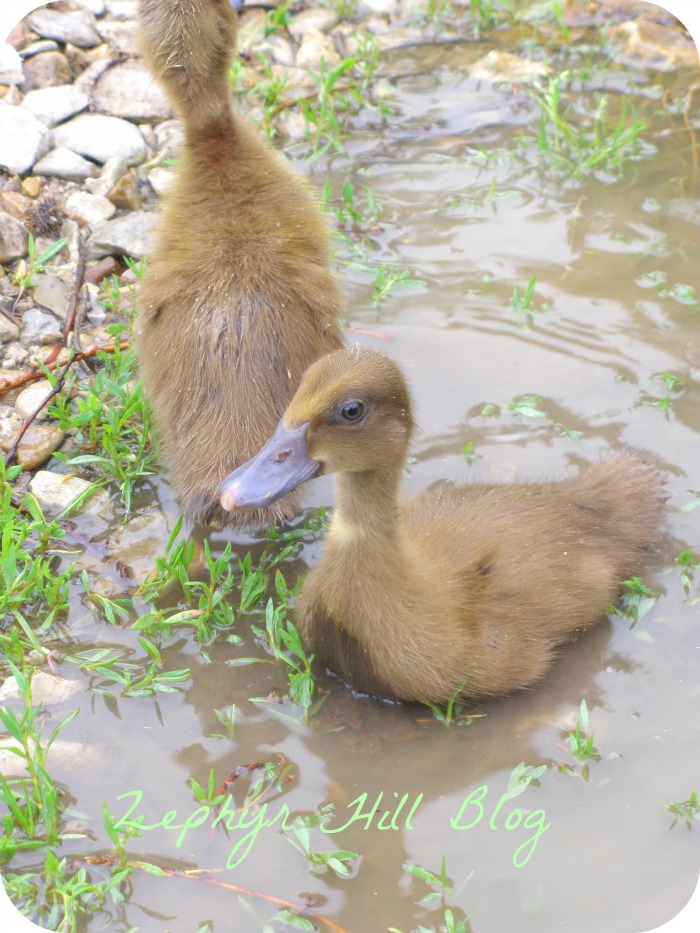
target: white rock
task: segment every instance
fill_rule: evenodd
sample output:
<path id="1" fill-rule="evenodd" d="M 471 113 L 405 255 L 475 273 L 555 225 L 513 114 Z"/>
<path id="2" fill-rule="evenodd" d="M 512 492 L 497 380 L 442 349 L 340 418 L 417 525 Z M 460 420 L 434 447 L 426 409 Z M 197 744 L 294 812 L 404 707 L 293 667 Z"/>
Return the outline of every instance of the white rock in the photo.
<path id="1" fill-rule="evenodd" d="M 13 106 L 0 100 L 0 168 L 6 168 L 19 174 L 27 173 L 34 164 L 49 148 L 49 133 L 46 127 L 28 110 L 20 106 Z"/>
<path id="2" fill-rule="evenodd" d="M 105 11 L 105 5 L 104 0 L 73 0 L 74 4 L 89 10 L 95 17 L 100 17 L 104 15 Z"/>
<path id="3" fill-rule="evenodd" d="M 36 304 L 48 309 L 64 321 L 67 315 L 71 289 L 68 285 L 55 275 L 41 273 L 34 276 L 33 298 Z"/>
<path id="4" fill-rule="evenodd" d="M 7 343 L 18 339 L 20 331 L 17 325 L 16 325 L 5 317 L 5 315 L 0 314 L 0 343 Z M 16 364 L 13 359 L 13 364 Z"/>
<path id="5" fill-rule="evenodd" d="M 59 178 L 69 181 L 81 182 L 97 175 L 99 171 L 96 165 L 71 150 L 59 147 L 47 153 L 43 158 L 36 162 L 33 168 L 33 174 Z"/>
<path id="6" fill-rule="evenodd" d="M 12 45 L 8 43 L 0 43 L 0 85 L 10 85 L 21 86 L 24 82 L 24 75 L 22 69 L 22 58 Z"/>
<path id="7" fill-rule="evenodd" d="M 116 208 L 108 199 L 99 195 L 77 190 L 71 194 L 66 201 L 65 205 L 67 212 L 80 222 L 88 224 L 92 224 L 107 220 L 114 215 Z"/>
<path id="8" fill-rule="evenodd" d="M 164 167 L 156 167 L 149 172 L 147 176 L 149 182 L 156 194 L 160 197 L 164 196 L 172 186 L 177 175 L 173 169 Z"/>
<path id="9" fill-rule="evenodd" d="M 66 680 L 59 676 L 46 673 L 42 671 L 34 671 L 31 680 L 31 699 L 33 705 L 53 705 L 65 702 L 78 693 L 82 692 L 84 688 L 82 683 L 77 680 Z M 14 676 L 8 676 L 0 687 L 0 703 L 5 703 L 8 699 L 20 696 L 18 683 Z"/>
<path id="10" fill-rule="evenodd" d="M 164 121 L 156 126 L 155 130 L 156 144 L 159 151 L 163 150 L 168 158 L 177 158 L 181 150 L 184 143 L 184 131 L 181 122 L 177 119 L 173 119 Z"/>
<path id="11" fill-rule="evenodd" d="M 124 51 L 139 52 L 139 44 L 136 25 L 136 22 L 123 22 L 110 20 L 108 21 L 101 21 L 98 25 L 98 29 L 103 40 L 113 48 Z"/>
<path id="12" fill-rule="evenodd" d="M 81 89 L 71 85 L 60 85 L 33 90 L 27 93 L 22 102 L 22 106 L 28 109 L 45 125 L 51 127 L 75 115 L 89 106 L 89 100 L 87 96 Z"/>
<path id="13" fill-rule="evenodd" d="M 23 419 L 34 413 L 39 406 L 46 398 L 51 390 L 51 385 L 48 380 L 40 380 L 29 385 L 20 392 L 15 401 L 15 410 Z M 33 420 L 38 421 L 44 421 L 48 416 L 47 406 L 40 411 Z"/>
<path id="14" fill-rule="evenodd" d="M 39 471 L 34 476 L 29 485 L 30 491 L 42 505 L 63 511 L 88 489 L 91 484 L 82 478 L 72 474 L 60 474 L 47 471 Z M 83 513 L 98 514 L 109 511 L 109 498 L 104 489 L 97 489 L 86 501 L 79 511 Z"/>
<path id="15" fill-rule="evenodd" d="M 106 0 L 106 9 L 112 19 L 120 21 L 132 21 L 136 19 L 138 11 L 138 5 L 137 0 Z"/>
<path id="16" fill-rule="evenodd" d="M 340 63 L 340 56 L 335 47 L 332 38 L 316 30 L 305 35 L 297 52 L 297 67 L 317 69 L 323 60 L 327 66 L 331 66 Z"/>
<path id="17" fill-rule="evenodd" d="M 113 188 L 118 181 L 127 172 L 127 164 L 125 160 L 119 157 L 112 157 L 105 162 L 100 172 L 98 177 L 91 179 L 86 182 L 85 186 L 90 192 L 105 197 Z"/>
<path id="18" fill-rule="evenodd" d="M 26 255 L 28 243 L 28 232 L 22 223 L 4 211 L 0 211 L 0 262 L 5 263 L 21 258 Z"/>
<path id="19" fill-rule="evenodd" d="M 45 52 L 56 51 L 59 49 L 59 44 L 53 40 L 39 40 L 23 47 L 19 54 L 23 60 Z"/>
<path id="20" fill-rule="evenodd" d="M 132 60 L 105 71 L 95 85 L 91 96 L 93 105 L 99 111 L 113 116 L 126 118 L 138 121 L 159 120 L 172 116 L 172 111 L 165 95 L 148 70 L 141 62 Z"/>
<path id="21" fill-rule="evenodd" d="M 288 67 L 294 66 L 295 62 L 295 53 L 291 42 L 283 36 L 278 34 L 272 34 L 264 39 L 262 43 L 257 46 L 256 51 L 277 64 Z"/>
<path id="22" fill-rule="evenodd" d="M 63 43 L 70 43 L 81 48 L 92 48 L 100 44 L 100 37 L 95 27 L 95 18 L 89 10 L 81 9 L 70 12 L 62 13 L 51 10 L 41 10 L 29 16 L 29 26 L 42 37 L 56 40 Z"/>
<path id="23" fill-rule="evenodd" d="M 340 22 L 340 15 L 334 10 L 318 7 L 303 11 L 288 24 L 288 30 L 291 36 L 298 41 L 304 36 L 314 32 L 328 33 Z"/>
<path id="24" fill-rule="evenodd" d="M 88 255 L 92 258 L 101 258 L 107 255 L 113 255 L 118 256 L 127 255 L 137 259 L 146 254 L 151 244 L 155 219 L 152 213 L 141 211 L 134 211 L 121 218 L 109 221 L 94 231 L 88 242 Z"/>
<path id="25" fill-rule="evenodd" d="M 389 15 L 394 13 L 398 10 L 399 6 L 398 0 L 361 0 L 360 7 L 364 12 L 381 15 Z"/>
<path id="26" fill-rule="evenodd" d="M 147 148 L 142 136 L 135 125 L 119 118 L 100 114 L 82 114 L 55 128 L 53 132 L 56 145 L 61 146 L 102 163 L 111 157 L 117 156 L 123 158 L 129 165 L 138 164 L 146 158 Z"/>
<path id="27" fill-rule="evenodd" d="M 61 337 L 60 326 L 55 317 L 37 308 L 33 308 L 22 315 L 22 328 L 20 336 L 21 342 L 26 346 L 40 343 L 44 344 L 53 342 Z"/>

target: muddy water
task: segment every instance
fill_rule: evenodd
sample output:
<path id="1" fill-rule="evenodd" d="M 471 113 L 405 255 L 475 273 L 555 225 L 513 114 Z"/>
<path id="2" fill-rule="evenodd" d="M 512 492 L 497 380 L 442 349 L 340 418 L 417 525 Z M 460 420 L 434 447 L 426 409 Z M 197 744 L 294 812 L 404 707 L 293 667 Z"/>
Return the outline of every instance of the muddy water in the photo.
<path id="1" fill-rule="evenodd" d="M 220 781 L 241 764 L 284 756 L 295 777 L 267 800 L 261 820 L 273 821 L 284 803 L 295 814 L 335 803 L 334 835 L 312 831 L 312 849 L 349 849 L 360 854 L 348 879 L 317 873 L 280 832 L 278 822 L 225 832 L 206 823 L 186 831 L 155 826 L 129 843 L 129 854 L 175 868 L 206 868 L 234 891 L 192 878 L 157 879 L 137 871 L 127 903 L 103 908 L 88 929 L 192 932 L 208 921 L 214 930 L 281 929 L 269 921 L 283 901 L 299 904 L 308 893 L 320 930 L 377 931 L 436 926 L 444 915 L 440 899 L 417 905 L 430 888 L 404 870 L 406 861 L 439 873 L 442 856 L 454 891 L 443 901 L 480 933 L 506 930 L 629 933 L 655 928 L 680 911 L 694 887 L 700 865 L 700 832 L 671 825 L 666 806 L 696 791 L 700 713 L 698 609 L 679 580 L 675 557 L 687 548 L 700 552 L 700 509 L 683 510 L 700 494 L 700 306 L 683 303 L 677 283 L 699 287 L 700 209 L 692 185 L 691 141 L 681 116 L 662 112 L 660 76 L 614 69 L 601 57 L 591 84 L 625 89 L 648 120 L 647 152 L 615 183 L 605 176 L 557 180 L 531 144 L 514 159 L 515 138 L 537 121 L 527 96 L 478 86 L 464 74 L 464 60 L 454 49 L 432 49 L 428 71 L 420 49 L 397 53 L 385 66 L 396 87 L 397 114 L 384 129 L 360 125 L 346 156 L 314 165 L 315 178 L 366 185 L 384 205 L 372 256 L 412 271 L 422 286 L 393 292 L 374 308 L 366 275 L 345 270 L 351 324 L 378 333 L 350 338 L 387 349 L 403 364 L 413 389 L 420 428 L 406 485 L 415 490 L 440 480 L 519 480 L 564 475 L 623 448 L 638 450 L 668 473 L 668 515 L 644 580 L 660 595 L 656 605 L 633 629 L 626 619 L 612 619 L 562 651 L 556 667 L 536 689 L 476 706 L 471 726 L 444 728 L 428 710 L 357 697 L 330 676 L 318 675 L 327 702 L 308 725 L 290 704 L 250 701 L 284 688 L 284 675 L 272 665 L 228 666 L 242 649 L 222 640 L 202 653 L 185 630 L 174 634 L 165 653 L 168 668 L 190 667 L 193 677 L 179 693 L 116 700 L 86 691 L 80 715 L 63 735 L 88 749 L 79 767 L 57 756 L 52 772 L 74 798 L 73 813 L 108 850 L 99 811 L 103 800 L 118 817 L 131 806 L 151 823 L 182 824 L 197 808 L 188 779 L 205 784 L 211 767 Z M 584 697 L 601 760 L 590 762 L 587 781 L 566 749 L 562 726 L 573 727 Z M 152 487 L 165 521 L 143 544 L 144 560 L 161 552 L 178 512 L 165 482 Z M 509 774 L 519 762 L 548 768 L 521 796 L 502 802 Z M 66 629 L 83 650 L 95 645 L 95 626 L 78 600 Z M 514 286 L 523 289 L 537 276 L 532 322 L 510 310 Z M 223 731 L 213 711 L 233 702 L 238 707 L 234 738 L 211 737 Z M 546 417 L 522 419 L 508 405 L 535 394 Z M 307 505 L 332 504 L 333 485 L 325 479 L 309 490 Z M 653 404 L 666 394 L 661 372 L 681 378 L 668 411 Z M 244 653 L 258 650 L 241 620 Z M 120 643 L 120 631 L 109 628 L 98 643 Z M 298 570 L 318 552 L 315 543 L 305 546 Z M 469 441 L 480 458 L 469 464 L 461 452 Z M 232 536 L 218 533 L 210 539 L 219 550 Z M 235 787 L 239 805 L 247 788 L 245 777 Z M 244 554 L 251 542 L 238 537 L 235 549 Z M 502 155 L 486 159 L 476 146 Z"/>

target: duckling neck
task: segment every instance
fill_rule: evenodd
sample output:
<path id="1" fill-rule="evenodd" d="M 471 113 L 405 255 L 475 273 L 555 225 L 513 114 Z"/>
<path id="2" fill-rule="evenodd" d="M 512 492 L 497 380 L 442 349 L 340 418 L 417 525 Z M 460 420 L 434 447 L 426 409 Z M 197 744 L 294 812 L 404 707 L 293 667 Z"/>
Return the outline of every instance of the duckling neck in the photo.
<path id="1" fill-rule="evenodd" d="M 339 474 L 337 478 L 337 504 L 330 528 L 330 539 L 346 541 L 394 538 L 398 532 L 399 520 L 398 496 L 401 479 L 401 466 L 394 469 L 371 470 Z"/>

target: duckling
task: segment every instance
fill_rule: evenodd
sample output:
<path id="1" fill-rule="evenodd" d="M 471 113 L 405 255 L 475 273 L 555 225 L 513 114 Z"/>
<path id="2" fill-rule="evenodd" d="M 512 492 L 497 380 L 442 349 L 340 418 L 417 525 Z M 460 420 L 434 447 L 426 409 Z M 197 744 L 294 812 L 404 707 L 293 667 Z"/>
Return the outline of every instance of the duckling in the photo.
<path id="1" fill-rule="evenodd" d="M 328 529 L 324 552 L 304 582 L 297 607 L 297 626 L 316 658 L 361 692 L 408 701 L 445 703 L 454 694 L 464 698 L 501 695 L 534 684 L 550 666 L 557 646 L 600 621 L 607 605 L 617 600 L 621 580 L 637 570 L 661 516 L 661 481 L 658 473 L 627 453 L 593 466 L 573 478 L 554 483 L 452 486 L 431 490 L 400 504 L 398 499 L 404 461 L 414 426 L 409 393 L 401 370 L 384 353 L 354 347 L 332 353 L 310 366 L 271 439 L 254 458 L 231 473 L 220 487 L 221 506 L 226 510 L 258 509 L 321 473 L 337 473 L 337 505 Z"/>
<path id="2" fill-rule="evenodd" d="M 177 179 L 165 199 L 156 230 L 155 245 L 140 289 L 137 346 L 146 393 L 155 414 L 164 456 L 185 515 L 202 521 L 250 526 L 288 517 L 297 510 L 295 494 L 245 515 L 232 516 L 219 508 L 217 490 L 226 474 L 253 455 L 271 433 L 295 391 L 304 371 L 314 360 L 343 345 L 338 319 L 342 295 L 329 266 L 329 235 L 326 224 L 306 186 L 261 137 L 231 106 L 230 66 L 236 40 L 237 17 L 228 0 L 140 0 L 140 33 L 145 62 L 166 91 L 184 127 L 185 140 Z"/>

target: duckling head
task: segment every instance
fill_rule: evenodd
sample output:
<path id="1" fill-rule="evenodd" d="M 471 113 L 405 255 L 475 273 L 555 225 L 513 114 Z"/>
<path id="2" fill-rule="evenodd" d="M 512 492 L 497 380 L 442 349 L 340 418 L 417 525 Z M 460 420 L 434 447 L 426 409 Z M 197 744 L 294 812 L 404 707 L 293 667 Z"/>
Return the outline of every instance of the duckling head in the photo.
<path id="1" fill-rule="evenodd" d="M 334 352 L 315 362 L 305 373 L 273 436 L 253 458 L 233 471 L 222 483 L 219 492 L 222 507 L 229 511 L 253 509 L 272 503 L 315 476 L 334 472 L 353 473 L 401 469 L 413 428 L 410 396 L 401 371 L 389 357 L 377 351 L 355 347 Z"/>

